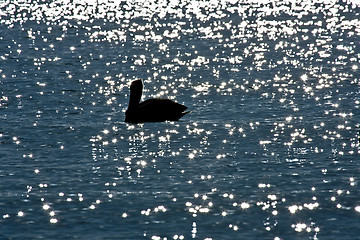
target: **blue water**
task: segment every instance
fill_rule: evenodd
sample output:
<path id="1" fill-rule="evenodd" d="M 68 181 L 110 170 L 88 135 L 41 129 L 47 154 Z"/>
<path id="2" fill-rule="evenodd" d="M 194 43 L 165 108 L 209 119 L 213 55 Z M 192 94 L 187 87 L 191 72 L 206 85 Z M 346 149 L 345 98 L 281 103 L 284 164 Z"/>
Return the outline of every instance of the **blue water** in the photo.
<path id="1" fill-rule="evenodd" d="M 0 5 L 0 239 L 267 239 L 359 239 L 360 221 L 359 155 L 360 151 L 360 5 L 354 1 L 192 1 L 114 1 L 108 0 L 56 1 L 4 0 Z M 144 99 L 151 97 L 166 97 L 186 105 L 192 112 L 177 122 L 130 124 L 124 123 L 124 114 L 128 104 L 130 82 L 138 78 L 144 79 Z"/>

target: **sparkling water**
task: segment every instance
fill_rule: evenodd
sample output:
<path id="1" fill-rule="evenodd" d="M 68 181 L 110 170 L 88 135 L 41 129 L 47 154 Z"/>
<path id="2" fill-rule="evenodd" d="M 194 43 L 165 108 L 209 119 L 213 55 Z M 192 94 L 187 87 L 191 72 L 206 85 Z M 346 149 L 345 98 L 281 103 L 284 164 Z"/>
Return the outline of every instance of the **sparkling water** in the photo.
<path id="1" fill-rule="evenodd" d="M 359 239 L 360 225 L 359 153 L 360 105 L 360 4 L 356 1 L 276 1 L 239 1 L 149 0 L 123 1 L 101 0 L 2 0 L 0 7 L 0 239 L 221 239 Z M 169 98 L 187 106 L 191 112 L 177 122 L 130 124 L 124 123 L 124 114 L 128 106 L 130 82 L 140 77 L 144 80 L 144 100 L 153 97 Z"/>

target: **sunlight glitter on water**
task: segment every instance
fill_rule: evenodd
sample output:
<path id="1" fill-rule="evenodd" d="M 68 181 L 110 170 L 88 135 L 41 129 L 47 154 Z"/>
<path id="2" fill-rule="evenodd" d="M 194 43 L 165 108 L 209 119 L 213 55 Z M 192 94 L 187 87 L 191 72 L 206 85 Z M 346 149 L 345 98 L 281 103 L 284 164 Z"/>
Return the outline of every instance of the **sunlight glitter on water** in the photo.
<path id="1" fill-rule="evenodd" d="M 10 183 L 3 186 L 5 202 L 1 223 L 10 223 L 15 216 L 21 223 L 38 221 L 34 213 L 42 210 L 51 224 L 58 225 L 77 220 L 80 213 L 94 223 L 93 213 L 118 221 L 116 226 L 128 226 L 137 221 L 138 231 L 134 239 L 144 236 L 148 239 L 220 238 L 228 234 L 229 238 L 259 236 L 279 239 L 297 236 L 314 239 L 318 236 L 332 236 L 347 227 L 335 226 L 330 219 L 341 219 L 342 214 L 360 213 L 356 198 L 358 193 L 357 158 L 360 153 L 359 142 L 359 44 L 360 28 L 356 2 L 298 1 L 245 1 L 60 1 L 13 1 L 1 3 L 0 20 L 5 33 L 0 39 L 4 43 L 0 55 L 3 64 L 0 68 L 2 90 L 0 100 L 1 119 L 7 125 L 0 133 L 0 144 L 8 149 L 0 154 L 10 161 L 0 172 L 2 178 Z M 130 81 L 143 77 L 145 85 L 143 100 L 152 97 L 166 97 L 186 104 L 192 112 L 178 123 L 128 125 L 122 122 L 128 103 Z M 12 207 L 13 198 L 25 202 Z M 20 164 L 12 162 L 20 152 Z M 30 126 L 17 115 L 31 122 Z M 117 215 L 112 208 L 120 209 Z M 345 220 L 350 229 L 352 223 Z"/>

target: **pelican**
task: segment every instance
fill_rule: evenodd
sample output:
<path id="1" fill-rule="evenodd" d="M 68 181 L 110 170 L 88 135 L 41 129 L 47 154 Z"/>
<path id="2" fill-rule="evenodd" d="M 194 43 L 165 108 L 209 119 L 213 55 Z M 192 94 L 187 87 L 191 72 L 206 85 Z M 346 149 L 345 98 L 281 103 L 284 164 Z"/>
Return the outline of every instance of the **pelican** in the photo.
<path id="1" fill-rule="evenodd" d="M 130 88 L 130 98 L 128 108 L 125 114 L 125 122 L 133 123 L 152 122 L 175 121 L 179 120 L 183 116 L 190 112 L 186 111 L 187 107 L 181 104 L 175 102 L 169 99 L 156 98 L 148 99 L 140 103 L 142 95 L 143 89 L 143 83 L 141 79 L 132 81 Z"/>

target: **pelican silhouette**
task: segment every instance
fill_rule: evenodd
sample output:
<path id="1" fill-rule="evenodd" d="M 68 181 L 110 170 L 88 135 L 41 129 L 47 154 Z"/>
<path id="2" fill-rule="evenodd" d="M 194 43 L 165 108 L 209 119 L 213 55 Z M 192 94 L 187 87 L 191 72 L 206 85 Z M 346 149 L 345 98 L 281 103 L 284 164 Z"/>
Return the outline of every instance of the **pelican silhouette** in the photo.
<path id="1" fill-rule="evenodd" d="M 130 88 L 130 98 L 128 108 L 125 114 L 125 122 L 135 123 L 150 122 L 176 121 L 189 112 L 184 110 L 188 108 L 181 104 L 175 102 L 169 99 L 156 98 L 148 99 L 140 103 L 142 95 L 143 87 L 143 83 L 141 79 L 132 81 Z"/>

